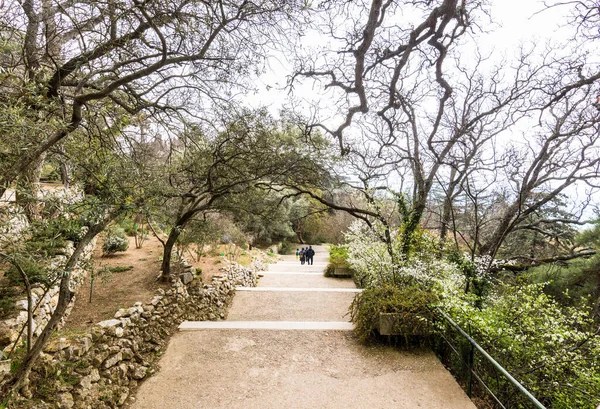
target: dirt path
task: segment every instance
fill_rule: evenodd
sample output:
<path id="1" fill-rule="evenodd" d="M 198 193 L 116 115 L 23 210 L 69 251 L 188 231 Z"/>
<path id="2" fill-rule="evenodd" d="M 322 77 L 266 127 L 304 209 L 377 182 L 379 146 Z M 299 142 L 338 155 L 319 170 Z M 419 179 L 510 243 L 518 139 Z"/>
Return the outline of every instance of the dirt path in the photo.
<path id="1" fill-rule="evenodd" d="M 287 408 L 423 408 L 434 409 L 475 408 L 451 376 L 430 351 L 404 352 L 386 346 L 366 347 L 358 344 L 351 331 L 314 330 L 252 330 L 253 321 L 312 321 L 327 322 L 348 321 L 347 310 L 354 293 L 335 292 L 336 288 L 353 288 L 351 280 L 328 279 L 311 273 L 324 270 L 326 249 L 318 247 L 314 266 L 299 266 L 292 255 L 271 268 L 258 283 L 261 291 L 237 292 L 227 321 L 245 321 L 250 329 L 208 329 L 178 333 L 172 337 L 157 374 L 143 384 L 132 407 L 136 409 L 170 408 L 175 409 L 228 408 Z M 269 291 L 269 287 L 306 288 L 303 292 Z"/>

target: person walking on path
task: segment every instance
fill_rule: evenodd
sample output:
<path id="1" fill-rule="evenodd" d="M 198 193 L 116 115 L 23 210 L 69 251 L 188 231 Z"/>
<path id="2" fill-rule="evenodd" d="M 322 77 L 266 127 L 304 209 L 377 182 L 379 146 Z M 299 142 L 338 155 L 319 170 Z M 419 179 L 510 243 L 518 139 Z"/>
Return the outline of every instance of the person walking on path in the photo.
<path id="1" fill-rule="evenodd" d="M 313 260 L 315 253 L 315 252 L 312 248 L 312 246 L 309 246 L 305 253 L 308 265 L 313 265 Z"/>
<path id="2" fill-rule="evenodd" d="M 302 265 L 304 265 L 305 261 L 305 251 L 304 246 L 300 251 L 299 255 L 300 259 L 301 266 Z"/>
<path id="3" fill-rule="evenodd" d="M 296 252 L 295 254 L 296 256 L 297 261 L 299 258 L 299 250 L 297 247 Z"/>

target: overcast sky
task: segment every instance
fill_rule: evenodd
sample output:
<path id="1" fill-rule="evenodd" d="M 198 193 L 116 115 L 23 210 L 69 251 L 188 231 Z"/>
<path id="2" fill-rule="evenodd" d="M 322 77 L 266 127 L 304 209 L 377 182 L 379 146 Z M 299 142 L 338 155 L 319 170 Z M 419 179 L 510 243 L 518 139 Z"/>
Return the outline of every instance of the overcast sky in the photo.
<path id="1" fill-rule="evenodd" d="M 541 1 L 535 0 L 492 0 L 490 11 L 494 24 L 486 27 L 490 32 L 478 34 L 478 46 L 482 49 L 509 56 L 514 53 L 520 44 L 535 41 L 541 44 L 549 41 L 553 43 L 565 43 L 571 30 L 564 27 L 567 20 L 568 7 L 564 6 L 545 10 Z M 273 114 L 277 114 L 280 108 L 286 103 L 289 90 L 285 90 L 286 78 L 290 75 L 292 68 L 292 61 L 286 61 L 286 56 L 282 54 L 275 54 L 269 59 L 267 72 L 259 77 L 255 83 L 257 91 L 246 96 L 246 102 L 253 106 L 268 105 Z M 293 94 L 298 98 L 314 98 L 316 90 L 307 82 L 303 87 L 296 87 Z M 322 41 L 319 37 L 310 34 L 302 38 L 304 45 L 310 47 L 312 43 Z"/>

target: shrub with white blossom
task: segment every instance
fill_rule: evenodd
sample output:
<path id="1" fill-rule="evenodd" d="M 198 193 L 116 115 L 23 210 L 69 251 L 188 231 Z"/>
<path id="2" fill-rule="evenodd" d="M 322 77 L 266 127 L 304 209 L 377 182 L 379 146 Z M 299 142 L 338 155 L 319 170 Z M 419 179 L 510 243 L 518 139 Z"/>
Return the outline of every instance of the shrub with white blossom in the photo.
<path id="1" fill-rule="evenodd" d="M 391 244 L 384 243 L 384 226 L 376 224 L 371 228 L 360 222 L 355 222 L 347 234 L 348 264 L 355 270 L 357 279 L 365 288 L 362 297 L 358 297 L 353 306 L 353 320 L 360 330 L 359 337 L 364 339 L 373 333 L 376 320 L 374 311 L 386 312 L 405 309 L 407 301 L 400 296 L 382 297 L 380 293 L 390 294 L 390 285 L 399 288 L 398 294 L 414 286 L 430 292 L 433 297 L 421 297 L 430 308 L 432 299 L 461 326 L 469 330 L 474 339 L 541 401 L 549 408 L 595 408 L 600 402 L 600 329 L 587 308 L 562 307 L 556 300 L 543 292 L 544 284 L 528 285 L 507 285 L 493 280 L 490 272 L 495 268 L 495 261 L 487 257 L 475 257 L 451 251 L 442 258 L 436 237 L 426 231 L 418 231 L 410 254 L 402 254 L 399 247 L 401 230 L 391 232 Z M 479 368 L 480 376 L 494 387 L 494 392 L 512 407 L 529 407 L 523 395 L 516 394 L 506 380 L 498 376 L 494 369 L 481 364 Z"/>

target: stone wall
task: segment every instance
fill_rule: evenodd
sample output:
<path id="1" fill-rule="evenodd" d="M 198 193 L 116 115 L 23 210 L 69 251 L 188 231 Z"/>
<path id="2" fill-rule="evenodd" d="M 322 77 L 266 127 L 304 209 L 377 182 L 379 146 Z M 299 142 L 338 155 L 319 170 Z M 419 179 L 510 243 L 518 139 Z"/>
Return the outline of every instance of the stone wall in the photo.
<path id="1" fill-rule="evenodd" d="M 56 307 L 59 296 L 59 285 L 49 288 L 46 292 L 41 285 L 32 285 L 33 324 L 34 340 L 44 329 Z M 28 302 L 26 297 L 16 302 L 17 316 L 0 322 L 0 355 L 4 354 L 8 355 L 13 348 L 17 340 L 24 340 L 26 336 L 27 314 Z M 71 291 L 75 292 L 85 277 L 87 272 L 83 266 L 90 258 L 96 241 L 87 246 L 82 255 L 78 266 L 72 273 L 70 284 Z M 74 248 L 73 242 L 67 241 L 65 247 L 57 251 L 57 256 L 51 261 L 51 270 L 58 274 L 62 269 L 73 252 Z M 75 301 L 75 297 L 73 297 L 64 318 L 68 317 Z"/>
<path id="2" fill-rule="evenodd" d="M 136 302 L 132 307 L 118 310 L 112 319 L 100 322 L 87 334 L 75 337 L 55 339 L 49 343 L 40 357 L 40 361 L 31 377 L 32 383 L 23 393 L 33 401 L 41 398 L 43 402 L 29 407 L 42 408 L 113 408 L 122 406 L 140 381 L 154 372 L 153 365 L 158 359 L 169 337 L 183 320 L 215 320 L 225 318 L 228 306 L 235 292 L 235 286 L 255 286 L 257 278 L 256 272 L 264 269 L 264 263 L 256 260 L 249 269 L 233 263 L 223 268 L 223 274 L 213 277 L 211 284 L 201 284 L 197 277 L 185 284 L 179 279 L 166 291 L 160 290 L 149 303 Z"/>

